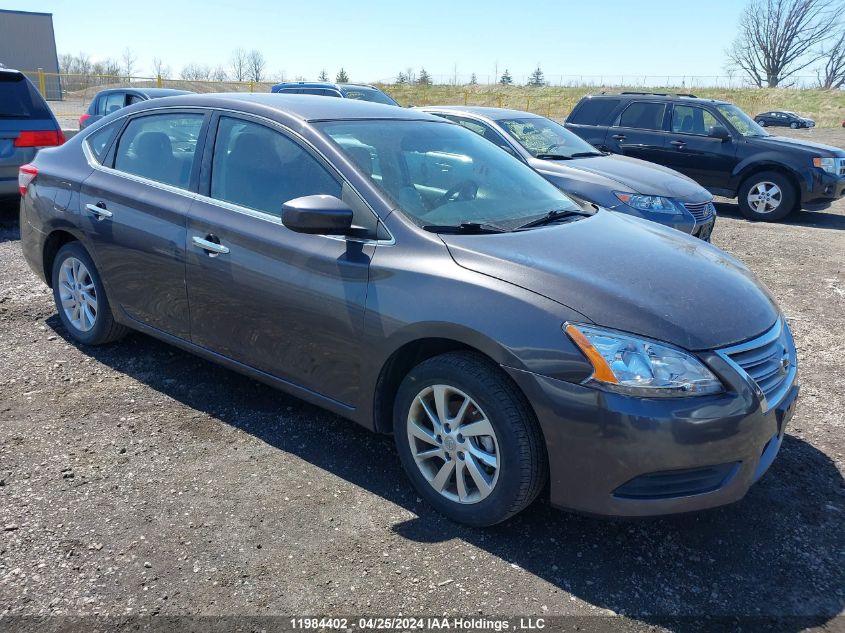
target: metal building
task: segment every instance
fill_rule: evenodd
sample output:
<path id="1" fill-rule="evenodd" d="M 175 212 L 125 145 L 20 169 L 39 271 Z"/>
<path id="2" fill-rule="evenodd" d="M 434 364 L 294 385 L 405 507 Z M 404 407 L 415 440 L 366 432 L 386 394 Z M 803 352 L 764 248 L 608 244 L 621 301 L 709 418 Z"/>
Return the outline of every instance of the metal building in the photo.
<path id="1" fill-rule="evenodd" d="M 25 71 L 32 82 L 38 87 L 39 83 L 38 69 L 43 69 L 43 83 L 46 98 L 57 100 L 62 99 L 58 59 L 53 26 L 52 14 L 0 9 L 0 63 L 9 68 Z"/>

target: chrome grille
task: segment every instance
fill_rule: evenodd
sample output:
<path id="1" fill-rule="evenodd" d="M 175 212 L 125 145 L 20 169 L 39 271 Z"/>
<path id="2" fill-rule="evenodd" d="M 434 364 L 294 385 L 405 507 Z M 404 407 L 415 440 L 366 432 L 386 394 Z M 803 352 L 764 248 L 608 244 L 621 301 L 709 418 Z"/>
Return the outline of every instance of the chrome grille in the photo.
<path id="1" fill-rule="evenodd" d="M 788 326 L 782 317 L 769 331 L 751 341 L 719 350 L 719 354 L 729 362 L 739 371 L 751 379 L 765 398 L 764 407 L 766 411 L 778 404 L 793 384 L 797 371 L 795 347 Z"/>
<path id="2" fill-rule="evenodd" d="M 700 222 L 715 214 L 715 207 L 711 201 L 706 203 L 698 204 L 684 204 L 684 206 L 691 214 L 697 222 Z"/>

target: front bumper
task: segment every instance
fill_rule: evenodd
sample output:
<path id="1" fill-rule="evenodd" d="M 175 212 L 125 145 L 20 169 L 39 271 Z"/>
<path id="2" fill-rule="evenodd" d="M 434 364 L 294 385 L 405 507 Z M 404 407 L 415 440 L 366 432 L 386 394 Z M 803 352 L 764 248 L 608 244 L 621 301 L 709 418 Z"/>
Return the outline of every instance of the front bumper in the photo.
<path id="1" fill-rule="evenodd" d="M 732 503 L 742 498 L 750 487 L 768 469 L 777 453 L 794 409 L 799 387 L 792 385 L 778 404 L 764 412 L 764 407 L 754 387 L 714 354 L 706 360 L 730 386 L 725 394 L 690 398 L 644 399 L 610 393 L 511 368 L 505 368 L 531 401 L 544 433 L 549 459 L 551 505 L 592 514 L 616 516 L 647 516 L 695 511 Z"/>
<path id="2" fill-rule="evenodd" d="M 809 210 L 823 210 L 845 195 L 845 177 L 814 168 L 807 178 L 803 182 L 801 197 L 801 208 Z"/>

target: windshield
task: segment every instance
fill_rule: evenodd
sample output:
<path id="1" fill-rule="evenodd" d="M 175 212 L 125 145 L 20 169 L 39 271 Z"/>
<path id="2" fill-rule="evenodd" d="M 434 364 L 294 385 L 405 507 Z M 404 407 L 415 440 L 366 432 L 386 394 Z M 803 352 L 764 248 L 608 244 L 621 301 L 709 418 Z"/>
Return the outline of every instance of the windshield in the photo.
<path id="1" fill-rule="evenodd" d="M 395 106 L 399 104 L 386 94 L 379 90 L 370 88 L 347 88 L 344 90 L 346 98 L 355 99 Z"/>
<path id="2" fill-rule="evenodd" d="M 581 154 L 600 155 L 597 149 L 559 124 L 551 120 L 539 117 L 499 120 L 498 123 L 528 151 L 534 156 L 553 155 L 559 155 L 563 157 L 571 157 L 575 154 Z"/>
<path id="3" fill-rule="evenodd" d="M 750 117 L 737 106 L 730 104 L 720 104 L 715 106 L 720 113 L 724 116 L 737 131 L 744 136 L 749 136 L 753 137 L 758 136 L 768 136 L 769 134 L 762 128 Z"/>
<path id="4" fill-rule="evenodd" d="M 553 211 L 568 210 L 583 213 L 569 198 L 526 165 L 483 138 L 457 125 L 436 122 L 397 120 L 324 121 L 318 125 L 407 216 L 420 226 L 458 226 L 465 223 L 489 224 L 507 231 Z"/>

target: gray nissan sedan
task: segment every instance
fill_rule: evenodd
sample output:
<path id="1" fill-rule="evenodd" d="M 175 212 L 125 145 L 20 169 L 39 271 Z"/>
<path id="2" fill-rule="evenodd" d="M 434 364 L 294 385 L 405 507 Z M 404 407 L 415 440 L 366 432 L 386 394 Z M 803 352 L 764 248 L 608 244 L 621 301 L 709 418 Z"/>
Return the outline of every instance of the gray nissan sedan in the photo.
<path id="1" fill-rule="evenodd" d="M 170 97 L 130 106 L 101 120 L 59 148 L 44 150 L 20 172 L 22 245 L 27 262 L 53 290 L 60 319 L 69 336 L 84 346 L 114 342 L 131 329 L 147 333 L 312 402 L 378 432 L 393 433 L 400 459 L 418 493 L 449 518 L 476 526 L 495 525 L 527 507 L 547 486 L 553 505 L 604 515 L 650 515 L 703 509 L 739 500 L 774 461 L 797 397 L 795 349 L 787 323 L 768 292 L 742 263 L 707 243 L 654 223 L 605 210 L 585 211 L 529 167 L 463 127 L 422 112 L 351 100 L 306 96 L 221 94 Z"/>

